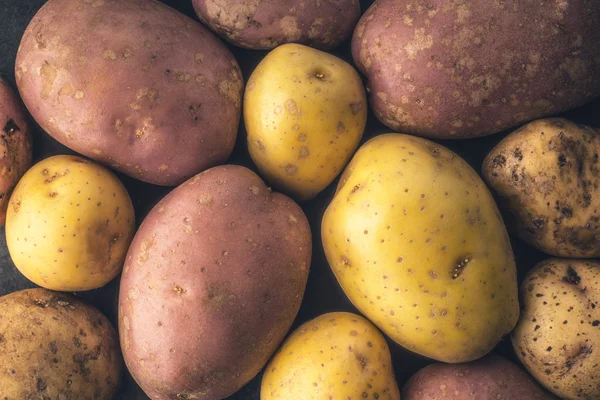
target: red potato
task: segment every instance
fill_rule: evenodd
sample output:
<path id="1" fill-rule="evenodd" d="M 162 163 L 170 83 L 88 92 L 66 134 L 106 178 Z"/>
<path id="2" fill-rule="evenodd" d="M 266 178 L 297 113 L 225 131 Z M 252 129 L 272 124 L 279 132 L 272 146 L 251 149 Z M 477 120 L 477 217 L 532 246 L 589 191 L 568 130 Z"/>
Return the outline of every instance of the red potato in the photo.
<path id="1" fill-rule="evenodd" d="M 289 330 L 301 303 L 308 275 L 311 255 L 311 237 L 309 225 L 300 207 L 287 197 L 270 191 L 256 174 L 240 166 L 221 166 L 201 173 L 177 188 L 159 203 L 146 218 L 132 242 L 122 276 L 119 303 L 119 327 L 122 347 L 128 368 L 142 388 L 153 400 L 182 399 L 215 400 L 224 398 L 237 391 L 261 370 Z"/>
<path id="2" fill-rule="evenodd" d="M 238 46 L 251 49 L 272 49 L 284 43 L 298 43 L 325 50 L 335 47 L 350 36 L 360 16 L 360 4 L 358 0 L 255 0 L 193 0 L 194 7 L 200 19 L 223 38 Z"/>
<path id="3" fill-rule="evenodd" d="M 377 0 L 361 18 L 354 33 L 352 45 L 353 57 L 359 69 L 368 77 L 373 111 L 382 122 L 397 131 L 433 138 L 472 138 L 499 132 L 528 121 L 567 110 L 584 104 L 600 94 L 600 0 L 525 1 L 485 0 L 458 1 L 436 0 Z"/>
<path id="4" fill-rule="evenodd" d="M 490 355 L 482 359 L 473 362 L 462 364 L 447 364 L 437 363 L 424 368 L 415 374 L 404 386 L 402 392 L 402 400 L 541 400 L 557 400 L 554 396 L 545 392 L 528 374 L 516 365 L 497 355 Z"/>
<path id="5" fill-rule="evenodd" d="M 50 0 L 43 6 L 30 23 L 22 39 L 16 62 L 16 77 L 19 90 L 28 109 L 43 129 L 66 146 L 86 156 L 143 181 L 161 185 L 177 185 L 202 170 L 225 162 L 233 150 L 240 116 L 243 82 L 238 64 L 224 44 L 200 24 L 159 2 L 152 0 Z"/>
<path id="6" fill-rule="evenodd" d="M 0 184 L 0 226 L 5 224 L 6 211 L 11 193 L 18 181 L 32 164 L 32 141 L 28 121 L 20 101 L 10 86 L 0 78 Z"/>

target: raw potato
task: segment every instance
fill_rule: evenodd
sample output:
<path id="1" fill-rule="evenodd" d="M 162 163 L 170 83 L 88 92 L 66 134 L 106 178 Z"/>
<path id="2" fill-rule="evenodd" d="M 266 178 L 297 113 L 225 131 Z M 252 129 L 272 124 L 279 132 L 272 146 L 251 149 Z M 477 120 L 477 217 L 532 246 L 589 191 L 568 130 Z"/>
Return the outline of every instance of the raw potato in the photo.
<path id="1" fill-rule="evenodd" d="M 355 399 L 400 400 L 400 394 L 394 376 L 389 348 L 383 336 L 369 321 L 355 314 L 339 312 L 322 315 L 304 324 L 288 337 L 269 364 L 262 379 L 261 400 L 290 400 Z"/>
<path id="2" fill-rule="evenodd" d="M 16 62 L 16 80 L 25 104 L 43 129 L 64 145 L 84 155 L 140 180 L 160 185 L 176 185 L 204 169 L 223 163 L 231 154 L 236 138 L 239 121 L 243 82 L 238 64 L 224 44 L 200 24 L 155 0 L 50 0 L 43 6 L 30 23 L 22 39 Z"/>
<path id="3" fill-rule="evenodd" d="M 103 286 L 116 277 L 121 270 L 128 247 L 134 234 L 135 222 L 134 209 L 126 189 L 113 173 L 103 167 L 80 157 L 61 155 L 45 159 L 32 167 L 19 182 L 10 199 L 6 223 L 6 239 L 11 258 L 21 273 L 38 285 L 52 290 L 67 291 L 80 291 L 94 289 Z"/>
<path id="4" fill-rule="evenodd" d="M 355 30 L 352 45 L 353 57 L 358 67 L 369 79 L 372 107 L 377 117 L 385 124 L 395 130 L 433 138 L 462 138 L 477 137 L 502 131 L 528 121 L 577 107 L 600 95 L 600 2 L 596 0 L 564 0 L 547 2 L 543 0 L 513 1 L 467 0 L 450 1 L 440 0 L 378 0 L 362 17 Z"/>
<path id="5" fill-rule="evenodd" d="M 326 50 L 337 46 L 351 34 L 360 16 L 360 5 L 358 0 L 338 0 L 334 1 L 308 0 L 299 1 L 295 0 L 193 0 L 193 5 L 200 19 L 223 38 L 238 46 L 251 49 L 271 49 L 285 43 L 295 42 Z"/>
<path id="6" fill-rule="evenodd" d="M 487 181 L 497 194 L 508 218 L 508 226 L 514 230 L 518 236 L 533 246 L 551 255 L 578 258 L 600 257 L 600 163 L 600 131 L 592 128 L 575 124 L 567 120 L 555 118 L 536 121 L 528 124 L 508 136 L 493 149 L 484 161 L 483 172 Z"/>
<path id="7" fill-rule="evenodd" d="M 277 186 L 303 200 L 311 198 L 328 186 L 342 170 L 358 146 L 364 130 L 367 116 L 367 102 L 364 88 L 357 72 L 348 64 L 335 56 L 297 44 L 289 44 L 278 47 L 266 56 L 254 71 L 249 79 L 244 100 L 244 119 L 248 135 L 247 139 L 250 155 L 263 175 Z"/>
<path id="8" fill-rule="evenodd" d="M 24 111 L 17 96 L 5 81 L 0 78 L 0 139 L 0 153 L 2 156 L 0 159 L 0 226 L 4 225 L 6 216 L 6 211 L 10 194 L 21 177 L 31 165 L 32 159 L 32 150 L 31 135 L 29 129 L 29 125 Z"/>
<path id="9" fill-rule="evenodd" d="M 543 391 L 531 377 L 516 365 L 497 355 L 489 355 L 482 359 L 464 364 L 434 364 L 424 368 L 415 374 L 405 385 L 402 390 L 402 400 L 520 400 L 555 400 L 555 397 Z"/>
<path id="10" fill-rule="evenodd" d="M 423 139 L 401 134 L 386 134 L 372 139 L 360 148 L 342 175 L 336 194 L 324 214 L 321 231 L 325 255 L 338 281 L 348 297 L 359 310 L 396 342 L 412 351 L 440 361 L 452 363 L 472 361 L 485 355 L 515 326 L 519 313 L 515 264 L 509 239 L 498 210 L 484 183 L 466 162 L 446 148 Z"/>
<path id="11" fill-rule="evenodd" d="M 289 330 L 301 303 L 309 270 L 312 249 L 310 228 L 302 210 L 289 198 L 271 191 L 257 175 L 245 168 L 237 166 L 212 167 L 177 188 L 159 203 L 146 218 L 132 242 L 122 276 L 119 303 L 119 325 L 122 348 L 128 368 L 147 395 L 154 400 L 182 399 L 213 400 L 222 399 L 237 391 L 261 370 Z"/>
<path id="12" fill-rule="evenodd" d="M 0 298 L 0 395 L 3 400 L 111 400 L 116 395 L 122 371 L 122 362 L 117 334 L 106 317 L 94 308 L 71 296 L 42 289 L 31 289 L 13 293 Z"/>
<path id="13" fill-rule="evenodd" d="M 529 272 L 521 286 L 522 314 L 518 324 L 512 335 L 512 340 L 516 353 L 530 373 L 546 388 L 566 400 L 590 400 L 600 398 L 600 287 L 600 263 L 581 260 L 571 260 L 549 259 L 538 264 Z"/>

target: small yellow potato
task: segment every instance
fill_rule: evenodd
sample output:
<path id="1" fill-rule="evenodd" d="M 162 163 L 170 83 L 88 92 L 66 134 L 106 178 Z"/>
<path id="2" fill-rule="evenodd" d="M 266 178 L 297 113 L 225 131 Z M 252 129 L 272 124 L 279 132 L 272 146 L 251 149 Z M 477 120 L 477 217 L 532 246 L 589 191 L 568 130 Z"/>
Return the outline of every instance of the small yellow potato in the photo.
<path id="1" fill-rule="evenodd" d="M 304 324 L 291 334 L 269 364 L 263 377 L 261 388 L 261 400 L 347 400 L 375 399 L 384 400 L 400 400 L 400 394 L 394 376 L 389 349 L 383 336 L 369 321 L 355 314 L 339 312 L 322 315 Z"/>
<path id="2" fill-rule="evenodd" d="M 366 125 L 367 101 L 363 85 L 357 72 L 346 62 L 332 55 L 299 44 L 286 44 L 275 49 L 262 60 L 249 79 L 244 100 L 244 120 L 248 134 L 247 139 L 250 155 L 260 171 L 271 183 L 301 200 L 312 198 L 330 184 L 345 166 L 358 146 Z"/>
<path id="3" fill-rule="evenodd" d="M 29 279 L 38 285 L 52 290 L 65 291 L 78 291 L 94 289 L 103 286 L 115 277 L 121 270 L 126 252 L 134 234 L 135 219 L 133 206 L 126 190 L 116 176 L 107 169 L 78 156 L 59 155 L 45 159 L 32 167 L 18 183 L 10 199 L 6 223 L 6 236 L 9 252 L 17 268 Z"/>
<path id="4" fill-rule="evenodd" d="M 326 257 L 342 288 L 353 303 L 362 313 L 396 342 L 412 351 L 439 361 L 454 363 L 473 361 L 485 355 L 515 326 L 519 315 L 516 269 L 509 237 L 492 196 L 479 176 L 464 160 L 446 148 L 424 139 L 400 134 L 386 134 L 372 139 L 360 148 L 342 176 L 336 194 L 324 214 L 321 233 Z"/>

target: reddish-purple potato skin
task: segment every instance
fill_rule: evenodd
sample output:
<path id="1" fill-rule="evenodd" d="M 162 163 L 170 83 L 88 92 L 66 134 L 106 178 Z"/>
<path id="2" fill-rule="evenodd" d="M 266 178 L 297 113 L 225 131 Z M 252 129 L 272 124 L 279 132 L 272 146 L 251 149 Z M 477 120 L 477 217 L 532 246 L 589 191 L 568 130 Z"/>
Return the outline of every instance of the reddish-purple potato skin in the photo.
<path id="1" fill-rule="evenodd" d="M 31 165 L 32 161 L 32 140 L 27 117 L 18 97 L 9 85 L 0 78 L 0 136 L 2 139 L 0 142 L 0 154 L 2 154 L 0 161 L 0 226 L 4 225 L 6 216 L 6 210 L 9 200 L 11 194 L 18 181 Z"/>
<path id="2" fill-rule="evenodd" d="M 545 392 L 527 373 L 511 362 L 497 355 L 489 355 L 484 358 L 476 361 L 464 364 L 447 364 L 437 363 L 424 368 L 415 374 L 404 386 L 402 392 L 402 400 L 508 400 L 558 400 L 554 396 Z"/>
<path id="3" fill-rule="evenodd" d="M 241 166 L 221 166 L 205 171 L 175 189 L 156 206 L 144 221 L 132 242 L 122 276 L 119 303 L 119 325 L 122 347 L 128 368 L 142 388 L 153 400 L 184 399 L 216 400 L 224 398 L 237 391 L 257 374 L 280 344 L 295 318 L 302 299 L 308 275 L 311 256 L 311 234 L 307 219 L 298 205 L 284 195 L 271 192 L 256 174 Z"/>
<path id="4" fill-rule="evenodd" d="M 200 24 L 155 0 L 51 0 L 43 6 L 30 23 L 22 39 L 15 66 L 17 84 L 26 106 L 43 129 L 67 147 L 135 178 L 158 185 L 176 185 L 203 170 L 226 161 L 233 149 L 238 129 L 243 82 L 237 61 L 221 41 Z"/>
<path id="5" fill-rule="evenodd" d="M 272 49 L 284 43 L 298 43 L 324 50 L 334 48 L 351 35 L 361 13 L 359 0 L 192 0 L 197 14 L 202 21 L 226 40 L 238 46 L 251 49 Z"/>
<path id="6" fill-rule="evenodd" d="M 476 0 L 468 1 L 433 0 L 425 2 L 414 0 L 378 0 L 361 18 L 354 33 L 352 47 L 353 57 L 359 69 L 368 77 L 372 109 L 382 122 L 397 131 L 433 138 L 473 138 L 496 133 L 528 121 L 567 110 L 583 104 L 600 94 L 600 2 L 596 0 L 568 0 L 549 2 L 541 0 L 521 1 Z"/>

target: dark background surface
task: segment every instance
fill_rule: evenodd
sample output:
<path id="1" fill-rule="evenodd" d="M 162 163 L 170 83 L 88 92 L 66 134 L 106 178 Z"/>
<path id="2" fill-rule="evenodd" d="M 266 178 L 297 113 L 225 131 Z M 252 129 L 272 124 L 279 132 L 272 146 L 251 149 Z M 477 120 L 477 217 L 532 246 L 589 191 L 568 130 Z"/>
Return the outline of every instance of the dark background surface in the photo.
<path id="1" fill-rule="evenodd" d="M 322 249 L 320 237 L 320 223 L 324 210 L 333 196 L 336 181 L 313 200 L 301 204 L 311 224 L 313 236 L 313 258 L 308 284 L 302 306 L 292 329 L 304 322 L 326 312 L 342 311 L 357 312 L 344 295 L 328 265 Z M 28 23 L 45 0 L 0 0 L 0 75 L 15 88 L 14 61 L 21 37 Z M 119 174 L 119 178 L 125 183 L 135 207 L 138 225 L 151 209 L 171 188 L 150 185 Z M 507 133 L 465 141 L 444 141 L 440 142 L 465 158 L 476 171 L 480 171 L 484 157 Z M 0 295 L 35 286 L 18 272 L 11 260 L 6 247 L 4 228 L 0 230 Z M 116 327 L 119 277 L 101 289 L 75 294 L 95 306 L 108 316 Z M 397 380 L 400 387 L 408 380 L 411 375 L 432 361 L 410 353 L 389 340 Z M 34 162 L 56 154 L 70 154 L 74 153 L 56 142 L 38 127 L 34 125 Z M 511 236 L 520 282 L 527 271 L 537 262 L 548 257 Z M 592 103 L 562 115 L 577 122 L 591 125 L 600 128 L 600 98 Z M 229 46 L 239 62 L 246 80 L 267 52 L 245 50 Z M 241 121 L 237 144 L 229 163 L 243 165 L 257 171 L 246 150 L 245 139 L 246 134 Z M 148 399 L 134 382 L 130 375 L 126 372 L 117 400 L 141 400 Z M 256 400 L 260 398 L 260 375 L 229 399 L 240 399 Z M 392 131 L 380 123 L 370 112 L 363 142 L 378 134 Z M 197 20 L 190 0 L 161 0 L 169 5 Z M 505 339 L 497 347 L 495 351 L 515 361 L 515 357 L 509 340 Z M 352 63 L 349 40 L 331 52 Z M 374 0 L 360 0 L 363 12 L 372 4 Z"/>

